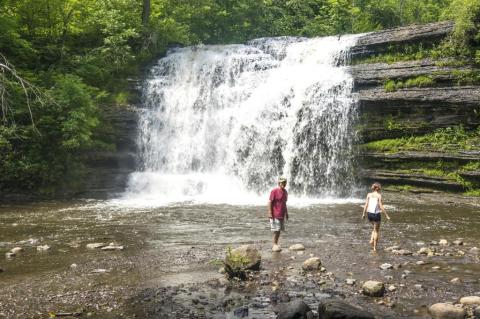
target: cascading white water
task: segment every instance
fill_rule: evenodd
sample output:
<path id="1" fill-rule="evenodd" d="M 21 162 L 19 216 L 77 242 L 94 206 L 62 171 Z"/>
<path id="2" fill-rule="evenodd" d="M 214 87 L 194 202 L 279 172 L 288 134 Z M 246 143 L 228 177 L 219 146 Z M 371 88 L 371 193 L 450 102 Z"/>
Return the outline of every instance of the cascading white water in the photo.
<path id="1" fill-rule="evenodd" d="M 355 101 L 351 94 L 353 81 L 343 64 L 347 58 L 348 50 L 355 42 L 355 36 L 308 38 L 267 38 L 254 40 L 244 45 L 226 45 L 191 47 L 172 50 L 152 68 L 144 86 L 144 107 L 141 112 L 138 142 L 142 164 L 141 170 L 131 175 L 126 197 L 158 200 L 162 202 L 199 201 L 204 202 L 247 203 L 254 197 L 261 195 L 264 202 L 265 193 L 276 184 L 279 175 L 288 177 L 290 193 L 297 196 L 340 197 L 351 194 L 354 183 L 353 167 L 355 134 L 354 123 L 356 116 Z"/>

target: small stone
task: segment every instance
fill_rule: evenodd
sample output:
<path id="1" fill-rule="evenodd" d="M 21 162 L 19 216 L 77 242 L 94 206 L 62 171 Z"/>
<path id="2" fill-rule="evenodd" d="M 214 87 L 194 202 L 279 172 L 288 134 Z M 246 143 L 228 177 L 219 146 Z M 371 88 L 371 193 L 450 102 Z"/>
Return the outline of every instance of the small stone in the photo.
<path id="1" fill-rule="evenodd" d="M 400 249 L 400 246 L 396 245 L 394 246 L 392 246 L 385 249 L 385 251 L 389 251 L 398 250 Z"/>
<path id="2" fill-rule="evenodd" d="M 393 250 L 392 253 L 396 255 L 410 255 L 414 254 L 410 251 L 405 249 L 400 249 L 402 250 Z"/>
<path id="3" fill-rule="evenodd" d="M 460 303 L 464 305 L 480 305 L 480 297 L 478 296 L 468 296 L 460 298 Z"/>
<path id="4" fill-rule="evenodd" d="M 383 263 L 385 264 L 380 265 L 380 268 L 383 270 L 392 269 L 393 267 L 394 266 L 388 263 Z"/>
<path id="5" fill-rule="evenodd" d="M 106 244 L 104 243 L 90 243 L 86 245 L 86 248 L 89 249 L 96 249 L 106 246 Z"/>
<path id="6" fill-rule="evenodd" d="M 425 242 L 421 241 L 415 243 L 417 244 L 415 245 L 420 246 L 424 246 L 425 244 Z"/>
<path id="7" fill-rule="evenodd" d="M 420 284 L 416 284 L 415 283 L 414 288 L 419 290 L 423 289 L 423 286 Z"/>
<path id="8" fill-rule="evenodd" d="M 11 252 L 7 252 L 6 254 L 5 252 L 5 255 L 7 259 L 11 259 L 15 257 L 16 255 L 16 254 Z"/>
<path id="9" fill-rule="evenodd" d="M 448 245 L 448 241 L 445 239 L 441 239 L 439 242 L 440 245 L 447 246 Z"/>
<path id="10" fill-rule="evenodd" d="M 115 245 L 112 243 L 108 244 L 110 245 L 101 248 L 101 250 L 107 251 L 120 250 L 124 250 L 124 246 L 120 245 Z"/>
<path id="11" fill-rule="evenodd" d="M 326 272 L 327 269 L 326 268 L 322 266 L 320 269 L 321 272 Z"/>
<path id="12" fill-rule="evenodd" d="M 433 265 L 432 270 L 439 270 L 442 268 L 439 266 L 434 266 Z"/>
<path id="13" fill-rule="evenodd" d="M 105 269 L 95 269 L 91 272 L 94 273 L 106 273 L 110 271 L 106 269 Z"/>
<path id="14" fill-rule="evenodd" d="M 456 277 L 452 279 L 451 278 L 450 282 L 456 284 L 456 283 L 460 283 L 461 282 L 460 278 Z"/>
<path id="15" fill-rule="evenodd" d="M 465 254 L 465 252 L 461 250 L 458 250 L 457 253 L 458 256 L 464 256 Z"/>
<path id="16" fill-rule="evenodd" d="M 37 246 L 37 251 L 41 252 L 51 250 L 51 247 L 48 245 L 39 245 L 41 246 Z"/>
<path id="17" fill-rule="evenodd" d="M 74 263 L 70 265 L 70 268 L 74 269 L 77 268 L 77 264 Z"/>
<path id="18" fill-rule="evenodd" d="M 383 282 L 375 281 L 367 281 L 363 284 L 362 288 L 362 292 L 366 295 L 375 297 L 379 297 L 383 296 L 385 289 Z"/>
<path id="19" fill-rule="evenodd" d="M 428 264 L 424 261 L 420 260 L 421 261 L 417 261 L 416 264 L 417 265 L 423 265 Z"/>
<path id="20" fill-rule="evenodd" d="M 452 244 L 457 245 L 462 245 L 464 244 L 462 239 L 458 238 L 460 239 L 458 239 L 452 242 Z"/>
<path id="21" fill-rule="evenodd" d="M 430 244 L 434 246 L 438 245 L 439 243 L 436 241 L 431 241 Z"/>
<path id="22" fill-rule="evenodd" d="M 429 308 L 429 312 L 433 319 L 464 319 L 466 315 L 466 311 L 463 308 L 457 307 L 451 304 L 445 303 L 438 303 L 433 305 Z"/>
<path id="23" fill-rule="evenodd" d="M 349 285 L 355 285 L 356 281 L 356 279 L 351 278 L 347 278 L 346 280 L 346 284 Z"/>
<path id="24" fill-rule="evenodd" d="M 295 244 L 291 246 L 290 245 L 289 250 L 294 251 L 301 251 L 305 250 L 305 249 L 304 245 L 300 244 Z"/>
<path id="25" fill-rule="evenodd" d="M 397 290 L 396 286 L 392 285 L 391 284 L 388 288 L 389 291 L 392 292 L 396 291 Z"/>
<path id="26" fill-rule="evenodd" d="M 406 279 L 407 277 L 407 275 L 406 274 L 402 274 L 401 277 L 402 279 Z"/>
<path id="27" fill-rule="evenodd" d="M 476 247 L 473 247 L 468 251 L 473 254 L 477 254 L 479 253 L 480 249 Z"/>
<path id="28" fill-rule="evenodd" d="M 383 277 L 387 280 L 393 280 L 393 276 L 389 275 L 387 275 Z"/>
<path id="29" fill-rule="evenodd" d="M 11 249 L 10 252 L 14 254 L 19 254 L 17 253 L 23 252 L 23 248 L 21 247 L 15 247 Z"/>
<path id="30" fill-rule="evenodd" d="M 305 261 L 302 266 L 302 269 L 306 271 L 312 271 L 319 270 L 321 266 L 321 262 L 320 258 L 316 257 L 312 257 L 314 258 L 310 258 Z"/>
<path id="31" fill-rule="evenodd" d="M 409 270 L 404 270 L 403 273 L 407 275 L 411 274 L 412 272 Z"/>

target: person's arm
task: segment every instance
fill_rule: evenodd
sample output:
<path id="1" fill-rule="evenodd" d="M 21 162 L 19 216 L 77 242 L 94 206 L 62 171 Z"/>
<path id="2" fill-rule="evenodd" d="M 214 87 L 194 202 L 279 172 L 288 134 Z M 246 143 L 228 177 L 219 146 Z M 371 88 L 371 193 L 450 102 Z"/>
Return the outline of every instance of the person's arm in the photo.
<path id="1" fill-rule="evenodd" d="M 273 219 L 273 204 L 271 200 L 269 200 L 268 207 L 268 217 L 269 219 Z"/>
<path id="2" fill-rule="evenodd" d="M 367 195 L 366 201 L 364 207 L 362 215 L 362 219 L 365 218 L 365 214 L 368 206 L 369 196 Z"/>
<path id="3" fill-rule="evenodd" d="M 385 210 L 384 205 L 383 207 L 383 203 L 382 196 L 380 196 L 379 201 L 380 208 L 381 210 L 385 215 L 388 220 L 390 220 L 390 218 L 386 211 Z"/>
<path id="4" fill-rule="evenodd" d="M 285 215 L 287 222 L 289 218 L 288 212 L 288 208 L 286 205 L 285 209 L 286 207 L 286 217 Z M 286 203 L 288 200 L 288 192 L 286 195 Z"/>

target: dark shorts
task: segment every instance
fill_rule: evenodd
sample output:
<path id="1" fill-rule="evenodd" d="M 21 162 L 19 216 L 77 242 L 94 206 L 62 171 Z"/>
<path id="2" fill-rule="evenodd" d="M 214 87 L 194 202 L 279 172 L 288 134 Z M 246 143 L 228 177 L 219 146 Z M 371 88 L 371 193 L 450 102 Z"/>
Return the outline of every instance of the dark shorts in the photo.
<path id="1" fill-rule="evenodd" d="M 369 221 L 372 222 L 380 222 L 381 220 L 381 214 L 379 213 L 368 213 L 368 217 L 367 215 Z"/>

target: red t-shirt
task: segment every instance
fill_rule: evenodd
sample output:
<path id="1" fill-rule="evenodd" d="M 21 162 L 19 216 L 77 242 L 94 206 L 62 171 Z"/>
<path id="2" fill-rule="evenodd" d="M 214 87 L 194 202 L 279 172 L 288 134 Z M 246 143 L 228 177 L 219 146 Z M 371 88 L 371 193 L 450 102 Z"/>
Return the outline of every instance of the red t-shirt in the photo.
<path id="1" fill-rule="evenodd" d="M 273 218 L 280 219 L 284 219 L 285 216 L 287 212 L 287 208 L 286 203 L 288 198 L 288 194 L 286 190 L 282 190 L 280 187 L 273 189 L 270 194 L 269 200 L 272 202 L 273 214 Z"/>

